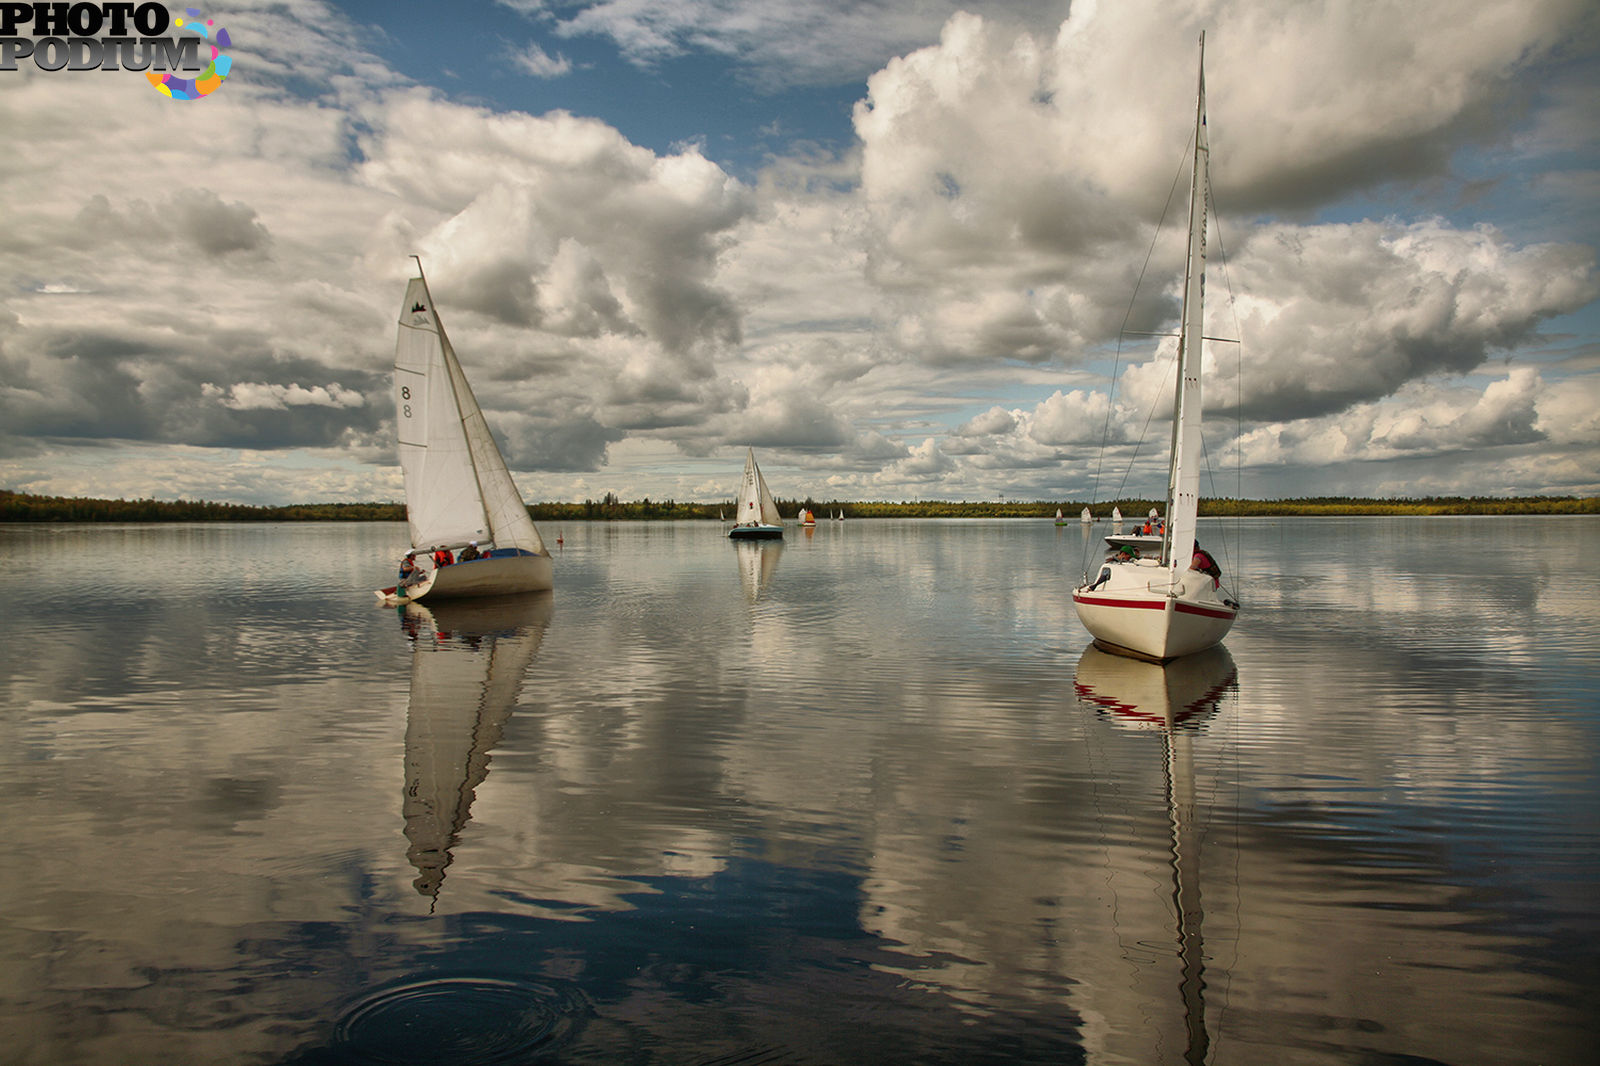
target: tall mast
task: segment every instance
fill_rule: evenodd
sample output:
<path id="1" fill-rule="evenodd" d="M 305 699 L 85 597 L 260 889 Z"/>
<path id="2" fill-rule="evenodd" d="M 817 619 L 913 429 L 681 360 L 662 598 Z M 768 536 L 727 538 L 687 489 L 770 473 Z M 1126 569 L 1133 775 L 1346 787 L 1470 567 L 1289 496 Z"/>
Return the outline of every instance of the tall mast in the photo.
<path id="1" fill-rule="evenodd" d="M 1188 248 L 1182 312 L 1169 484 L 1168 521 L 1164 560 L 1175 584 L 1190 565 L 1197 523 L 1202 403 L 1201 383 L 1204 277 L 1206 254 L 1206 199 L 1208 184 L 1208 152 L 1203 61 L 1204 32 L 1200 35 L 1200 69 L 1198 82 Z"/>

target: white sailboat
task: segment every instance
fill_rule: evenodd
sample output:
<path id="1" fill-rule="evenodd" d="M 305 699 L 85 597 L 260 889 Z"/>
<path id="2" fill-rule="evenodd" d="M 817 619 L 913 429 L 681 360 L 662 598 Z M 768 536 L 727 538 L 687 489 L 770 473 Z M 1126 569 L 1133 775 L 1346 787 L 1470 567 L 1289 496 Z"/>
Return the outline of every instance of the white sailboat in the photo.
<path id="1" fill-rule="evenodd" d="M 1085 525 L 1090 525 L 1093 521 L 1092 515 L 1090 510 L 1087 506 L 1082 509 L 1080 517 L 1080 522 Z"/>
<path id="2" fill-rule="evenodd" d="M 747 457 L 737 502 L 735 523 L 728 533 L 729 538 L 742 539 L 776 538 L 784 536 L 781 515 L 754 458 L 753 449 L 747 449 Z"/>
<path id="3" fill-rule="evenodd" d="M 1179 344 L 1166 529 L 1157 558 L 1129 558 L 1127 552 L 1106 560 L 1092 583 L 1088 575 L 1072 595 L 1079 619 L 1102 650 L 1160 663 L 1219 644 L 1234 622 L 1240 606 L 1224 593 L 1217 577 L 1190 568 L 1195 554 L 1201 448 L 1201 371 L 1208 159 L 1202 36 L 1186 273 Z"/>
<path id="4" fill-rule="evenodd" d="M 404 477 L 410 541 L 420 568 L 393 587 L 375 593 L 385 602 L 492 595 L 548 589 L 554 585 L 551 557 L 528 513 L 437 314 L 418 261 L 419 275 L 409 281 L 400 313 L 395 362 L 396 423 L 399 455 Z M 441 566 L 433 566 L 433 553 L 439 549 L 478 557 Z"/>
<path id="5" fill-rule="evenodd" d="M 1059 506 L 1054 514 L 1054 524 L 1058 526 L 1066 525 L 1067 521 L 1062 510 Z"/>
<path id="6" fill-rule="evenodd" d="M 1120 525 L 1123 521 L 1123 517 L 1120 511 L 1120 507 L 1114 506 L 1112 514 L 1112 522 L 1116 525 Z"/>

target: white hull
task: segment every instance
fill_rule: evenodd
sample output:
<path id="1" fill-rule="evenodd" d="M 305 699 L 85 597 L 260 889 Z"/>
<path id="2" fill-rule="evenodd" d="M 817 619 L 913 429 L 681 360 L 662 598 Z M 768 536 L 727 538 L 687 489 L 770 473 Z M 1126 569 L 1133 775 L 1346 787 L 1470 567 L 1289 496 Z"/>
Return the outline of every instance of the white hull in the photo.
<path id="1" fill-rule="evenodd" d="M 1156 558 L 1160 556 L 1163 540 L 1163 536 L 1152 534 L 1113 534 L 1105 537 L 1105 542 L 1113 551 L 1125 547 L 1136 548 L 1145 558 Z"/>
<path id="2" fill-rule="evenodd" d="M 1167 571 L 1157 565 L 1133 563 L 1106 563 L 1113 576 L 1096 590 L 1084 586 L 1073 591 L 1073 602 L 1080 620 L 1103 651 L 1161 663 L 1213 647 L 1227 635 L 1237 615 L 1238 606 L 1222 596 L 1210 576 L 1194 571 L 1186 572 L 1176 590 L 1169 589 Z"/>
<path id="3" fill-rule="evenodd" d="M 549 554 L 526 554 L 471 560 L 428 571 L 426 579 L 404 590 L 386 590 L 377 594 L 388 603 L 433 602 L 446 599 L 493 596 L 553 589 L 553 564 Z"/>
<path id="4" fill-rule="evenodd" d="M 783 528 L 777 525 L 747 524 L 732 527 L 728 532 L 728 537 L 734 539 L 760 539 L 781 538 L 783 534 Z"/>

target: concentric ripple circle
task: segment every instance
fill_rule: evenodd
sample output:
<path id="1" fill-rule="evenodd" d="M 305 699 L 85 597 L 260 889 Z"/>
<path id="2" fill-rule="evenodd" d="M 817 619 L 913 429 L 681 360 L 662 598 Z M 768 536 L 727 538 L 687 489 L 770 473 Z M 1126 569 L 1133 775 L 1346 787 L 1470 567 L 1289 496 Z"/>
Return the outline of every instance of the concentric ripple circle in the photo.
<path id="1" fill-rule="evenodd" d="M 450 976 L 410 980 L 382 987 L 363 999 L 341 1018 L 334 1031 L 334 1046 L 357 1062 L 386 1066 L 452 1063 L 501 1063 L 558 1045 L 570 1037 L 592 1011 L 588 1000 L 580 991 L 566 985 L 513 978 L 474 976 Z"/>

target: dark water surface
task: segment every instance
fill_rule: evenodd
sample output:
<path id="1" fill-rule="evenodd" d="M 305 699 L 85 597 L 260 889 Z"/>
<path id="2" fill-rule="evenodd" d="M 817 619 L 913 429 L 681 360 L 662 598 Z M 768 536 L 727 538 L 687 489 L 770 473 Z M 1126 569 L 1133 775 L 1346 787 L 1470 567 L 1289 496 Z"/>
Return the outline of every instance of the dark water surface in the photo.
<path id="1" fill-rule="evenodd" d="M 768 546 L 730 544 L 713 523 L 565 524 L 553 595 L 408 613 L 374 606 L 403 544 L 403 525 L 0 527 L 7 576 L 0 625 L 5 700 L 0 711 L 0 1061 L 19 1064 L 232 1063 L 910 1064 L 1061 1063 L 1589 1063 L 1600 1040 L 1600 520 L 1435 518 L 1243 521 L 1228 552 L 1205 530 L 1246 608 L 1223 649 L 1162 669 L 1090 651 L 1067 594 L 1082 568 L 1084 531 L 1031 521 L 844 521 Z"/>

